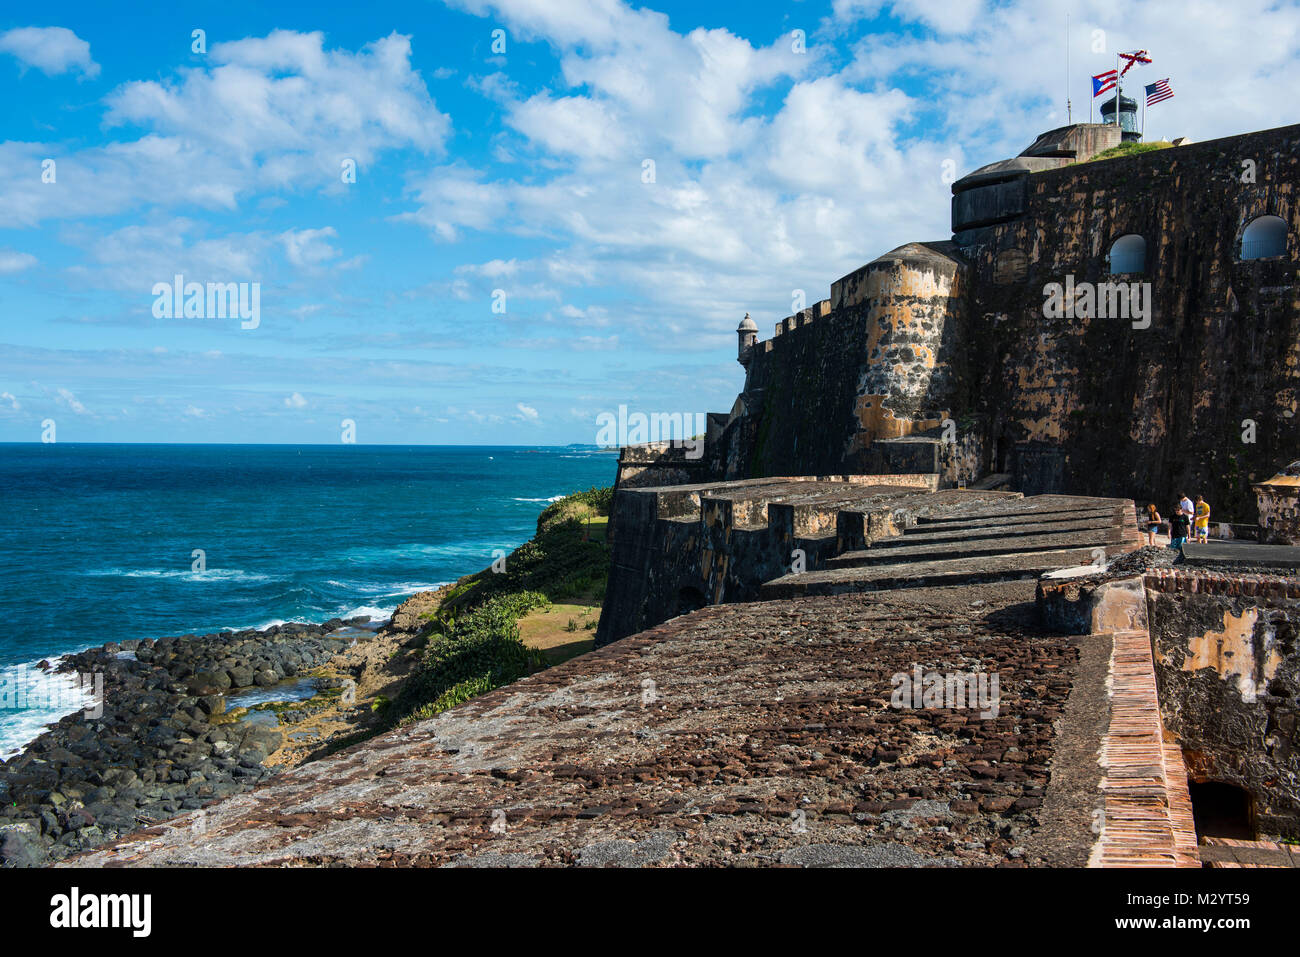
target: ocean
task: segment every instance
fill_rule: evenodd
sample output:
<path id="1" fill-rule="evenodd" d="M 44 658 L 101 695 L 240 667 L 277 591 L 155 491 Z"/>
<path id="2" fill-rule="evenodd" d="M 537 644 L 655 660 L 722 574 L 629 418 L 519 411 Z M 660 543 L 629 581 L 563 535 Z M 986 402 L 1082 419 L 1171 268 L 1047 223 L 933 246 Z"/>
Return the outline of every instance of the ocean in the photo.
<path id="1" fill-rule="evenodd" d="M 538 514 L 556 496 L 614 482 L 617 457 L 592 447 L 132 445 L 54 443 L 0 445 L 0 621 L 0 670 L 27 683 L 27 708 L 0 707 L 0 757 L 36 735 L 44 724 L 71 710 L 64 688 L 45 687 L 49 707 L 31 707 L 43 700 L 35 662 L 108 642 L 366 615 L 385 619 L 404 598 L 491 565 L 494 549 L 512 549 L 532 536 Z"/>

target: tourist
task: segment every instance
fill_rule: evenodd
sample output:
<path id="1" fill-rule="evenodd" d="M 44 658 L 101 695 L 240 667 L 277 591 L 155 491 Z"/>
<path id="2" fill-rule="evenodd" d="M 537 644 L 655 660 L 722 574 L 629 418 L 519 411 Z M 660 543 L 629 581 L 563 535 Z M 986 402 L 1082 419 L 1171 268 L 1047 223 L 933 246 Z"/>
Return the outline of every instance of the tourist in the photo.
<path id="1" fill-rule="evenodd" d="M 1190 521 L 1180 502 L 1170 520 L 1170 540 L 1169 547 L 1181 550 L 1186 542 Z"/>
<path id="2" fill-rule="evenodd" d="M 1208 543 L 1208 525 L 1211 512 L 1210 508 L 1201 495 L 1197 494 L 1195 501 L 1195 517 L 1194 521 L 1195 541 L 1202 543 Z"/>
<path id="3" fill-rule="evenodd" d="M 1190 498 L 1184 493 L 1179 493 L 1179 510 L 1187 516 L 1189 521 L 1189 527 L 1194 514 L 1194 505 Z"/>
<path id="4" fill-rule="evenodd" d="M 1148 545 L 1154 545 L 1154 535 L 1160 528 L 1163 521 L 1154 503 L 1149 503 L 1146 509 L 1145 523 L 1148 540 Z"/>

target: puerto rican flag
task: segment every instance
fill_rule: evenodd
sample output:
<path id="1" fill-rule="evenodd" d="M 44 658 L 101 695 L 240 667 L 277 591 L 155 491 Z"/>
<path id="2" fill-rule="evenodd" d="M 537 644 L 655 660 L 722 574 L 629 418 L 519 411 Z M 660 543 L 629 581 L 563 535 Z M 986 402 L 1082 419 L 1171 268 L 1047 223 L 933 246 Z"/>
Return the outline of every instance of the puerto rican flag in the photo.
<path id="1" fill-rule="evenodd" d="M 1156 103 L 1175 96 L 1169 84 L 1169 79 L 1165 78 L 1153 84 L 1144 87 L 1146 94 L 1146 104 L 1148 107 Z"/>
<path id="2" fill-rule="evenodd" d="M 1116 87 L 1118 75 L 1117 70 L 1112 69 L 1101 74 L 1092 76 L 1094 98 Z"/>

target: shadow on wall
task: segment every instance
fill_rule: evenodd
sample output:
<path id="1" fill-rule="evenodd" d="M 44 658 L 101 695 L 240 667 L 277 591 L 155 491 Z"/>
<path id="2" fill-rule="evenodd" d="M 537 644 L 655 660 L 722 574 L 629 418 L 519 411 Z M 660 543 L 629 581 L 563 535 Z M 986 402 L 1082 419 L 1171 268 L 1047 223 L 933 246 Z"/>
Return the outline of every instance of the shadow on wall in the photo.
<path id="1" fill-rule="evenodd" d="M 690 613 L 703 608 L 707 604 L 705 596 L 701 590 L 688 586 L 680 589 L 677 599 L 676 615 L 681 615 Z"/>
<path id="2" fill-rule="evenodd" d="M 1188 785 L 1192 805 L 1195 830 L 1198 838 L 1213 837 L 1247 840 L 1256 840 L 1252 800 L 1248 791 L 1233 785 L 1216 781 L 1198 782 L 1189 780 Z"/>

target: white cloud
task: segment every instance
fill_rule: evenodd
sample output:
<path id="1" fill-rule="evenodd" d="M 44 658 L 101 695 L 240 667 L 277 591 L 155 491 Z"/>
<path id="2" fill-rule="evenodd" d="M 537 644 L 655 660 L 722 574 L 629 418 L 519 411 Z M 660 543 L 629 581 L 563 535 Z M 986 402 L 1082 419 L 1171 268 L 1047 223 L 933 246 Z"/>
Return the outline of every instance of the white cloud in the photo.
<path id="1" fill-rule="evenodd" d="M 647 10 L 632 11 L 619 0 L 499 0 L 449 0 L 449 4 L 480 16 L 486 16 L 495 13 L 508 19 L 513 29 L 525 38 L 542 38 L 566 44 L 584 43 L 602 47 L 615 43 L 629 30 L 665 29 L 668 18 L 663 14 Z"/>
<path id="2" fill-rule="evenodd" d="M 552 97 L 547 94 L 538 94 L 526 100 L 512 105 L 509 118 L 510 125 L 524 135 L 535 146 L 553 153 L 604 159 L 627 158 L 632 148 L 629 138 L 608 106 L 585 96 Z"/>
<path id="3" fill-rule="evenodd" d="M 536 148 L 585 160 L 621 160 L 640 172 L 641 160 L 669 154 L 685 159 L 723 156 L 744 147 L 762 126 L 758 118 L 745 115 L 752 95 L 770 84 L 807 73 L 820 61 L 817 52 L 794 53 L 787 33 L 766 47 L 758 47 L 724 29 L 698 28 L 683 36 L 670 29 L 667 15 L 649 10 L 635 10 L 617 0 L 577 0 L 573 2 L 540 2 L 536 0 L 457 0 L 457 5 L 481 15 L 493 14 L 509 23 L 513 31 L 547 40 L 559 50 L 564 83 L 581 94 L 555 95 L 546 90 L 520 100 L 510 85 L 502 82 L 486 83 L 483 90 L 501 100 L 508 113 L 507 121 Z"/>
<path id="4" fill-rule="evenodd" d="M 30 254 L 6 249 L 0 249 L 0 274 L 7 274 L 16 273 L 36 265 L 38 261 L 36 257 Z"/>
<path id="5" fill-rule="evenodd" d="M 518 275 L 520 268 L 520 263 L 515 259 L 504 261 L 500 259 L 496 259 L 480 264 L 466 264 L 456 267 L 455 272 L 459 275 L 466 275 L 489 279 L 508 278 Z"/>
<path id="6" fill-rule="evenodd" d="M 178 76 L 125 83 L 107 96 L 106 127 L 143 127 L 141 137 L 69 153 L 49 143 L 0 142 L 0 226 L 33 226 L 46 219 L 107 215 L 154 206 L 234 210 L 247 195 L 281 191 L 343 191 L 342 162 L 353 159 L 362 171 L 385 151 L 409 148 L 439 156 L 451 131 L 450 117 L 438 110 L 420 74 L 411 66 L 411 38 L 394 33 L 354 51 L 324 49 L 324 34 L 278 30 L 265 37 L 212 45 L 202 67 L 181 70 Z M 57 157 L 59 183 L 77 183 L 78 189 L 53 188 L 27 173 L 47 157 Z"/>
<path id="7" fill-rule="evenodd" d="M 87 413 L 87 409 L 70 390 L 61 387 L 57 389 L 57 399 L 60 404 L 66 407 L 76 414 L 81 415 Z"/>
<path id="8" fill-rule="evenodd" d="M 462 227 L 483 231 L 502 226 L 509 201 L 507 190 L 495 185 L 482 182 L 483 174 L 457 165 L 439 167 L 426 174 L 413 177 L 410 189 L 418 209 L 396 216 L 398 220 L 412 221 L 430 228 L 438 238 L 448 242 L 456 240 Z"/>
<path id="9" fill-rule="evenodd" d="M 84 244 L 91 264 L 72 267 L 69 271 L 74 277 L 83 278 L 102 287 L 119 289 L 139 296 L 147 311 L 153 300 L 150 291 L 156 282 L 170 282 L 175 274 L 183 274 L 188 282 L 241 282 L 263 281 L 267 269 L 266 254 L 276 240 L 263 233 L 230 234 L 222 236 L 203 236 L 204 224 L 191 219 L 177 218 L 144 225 L 132 225 L 104 234 L 74 229 L 67 233 L 68 242 Z"/>
<path id="10" fill-rule="evenodd" d="M 569 338 L 560 337 L 528 338 L 509 342 L 510 347 L 533 351 L 553 350 L 563 352 L 616 351 L 619 345 L 619 335 L 603 337 L 585 335 Z"/>
<path id="11" fill-rule="evenodd" d="M 570 289 L 620 290 L 629 301 L 617 310 L 622 338 L 664 349 L 721 347 L 745 310 L 766 324 L 792 312 L 792 290 L 803 289 L 809 302 L 825 297 L 833 280 L 903 242 L 948 238 L 950 191 L 941 174 L 948 159 L 960 173 L 1019 152 L 1040 132 L 1064 124 L 1063 13 L 1057 5 L 1030 2 L 837 0 L 832 20 L 808 26 L 808 54 L 792 55 L 786 34 L 747 39 L 719 29 L 675 33 L 664 15 L 610 0 L 451 0 L 453 5 L 506 25 L 511 37 L 549 42 L 560 61 L 560 76 L 545 89 L 525 88 L 503 73 L 482 78 L 477 88 L 502 106 L 509 129 L 497 161 L 522 163 L 519 173 L 477 170 L 459 162 L 411 180 L 412 209 L 401 216 L 450 241 L 473 232 L 543 240 L 551 250 L 514 263 L 510 285 L 545 280 L 562 288 L 561 303 L 575 297 Z M 1107 65 L 1089 52 L 1093 29 L 1105 28 L 1108 50 L 1159 44 L 1141 82 L 1172 74 L 1179 97 L 1150 112 L 1147 129 L 1202 138 L 1274 126 L 1291 111 L 1284 92 L 1300 82 L 1300 8 L 1252 0 L 1230 11 L 1208 4 L 1143 3 L 1117 18 L 1110 0 L 1076 3 L 1072 24 L 1074 120 L 1087 119 L 1087 75 Z M 540 347 L 599 348 L 601 342 L 553 338 L 515 341 Z M 879 29 L 850 46 L 843 38 L 856 20 L 879 18 Z M 548 313 L 547 320 L 576 326 L 583 321 L 581 302 Z M 655 183 L 642 183 L 642 159 L 656 161 Z M 474 298 L 480 291 L 463 284 L 453 294 Z M 1212 71 L 1202 67 L 1207 54 L 1222 65 Z M 1212 52 L 1195 38 L 1216 36 Z"/>
<path id="12" fill-rule="evenodd" d="M 291 396 L 287 397 L 283 400 L 286 407 L 298 409 L 306 408 L 308 404 L 307 400 L 298 392 L 294 392 Z"/>
<path id="13" fill-rule="evenodd" d="M 832 8 L 835 19 L 841 21 L 850 21 L 858 19 L 873 19 L 887 7 L 892 14 L 905 22 L 921 23 L 937 32 L 947 34 L 959 34 L 970 30 L 976 18 L 984 12 L 983 0 L 908 0 L 904 2 L 888 2 L 884 0 L 833 0 Z"/>
<path id="14" fill-rule="evenodd" d="M 310 167 L 301 160 L 309 158 L 338 178 L 342 158 L 352 158 L 363 165 L 381 149 L 408 145 L 424 150 L 439 150 L 450 131 L 449 118 L 437 110 L 419 74 L 410 67 L 411 38 L 395 33 L 365 46 L 359 53 L 324 50 L 324 34 L 277 30 L 263 38 L 250 38 L 213 45 L 208 56 L 212 68 L 184 72 L 179 82 L 138 81 L 124 85 L 111 95 L 108 123 L 140 123 L 162 133 L 192 139 L 229 153 L 242 162 L 262 158 L 264 179 L 287 182 Z"/>
<path id="15" fill-rule="evenodd" d="M 535 422 L 541 421 L 538 411 L 534 408 L 522 403 L 517 403 L 516 408 L 519 413 L 519 418 L 526 421 Z"/>
<path id="16" fill-rule="evenodd" d="M 17 410 L 21 409 L 21 404 L 12 393 L 7 391 L 3 392 L 0 392 L 0 400 L 4 401 L 9 403 L 12 410 Z"/>
<path id="17" fill-rule="evenodd" d="M 1292 113 L 1287 92 L 1300 82 L 1300 7 L 1266 0 L 1241 0 L 1230 5 L 1159 0 L 1117 8 L 1107 0 L 1074 4 L 1069 41 L 1074 122 L 1087 121 L 1091 90 L 1088 76 L 1115 66 L 1115 51 L 1148 48 L 1155 62 L 1132 71 L 1126 79 L 1126 93 L 1140 92 L 1140 86 L 1168 76 L 1177 95 L 1146 113 L 1147 139 L 1185 134 L 1198 141 L 1276 126 Z M 908 4 L 936 34 L 869 35 L 856 45 L 854 62 L 843 71 L 846 80 L 857 83 L 907 76 L 921 78 L 927 90 L 927 105 L 946 127 L 951 140 L 986 163 L 1026 147 L 1039 132 L 1067 123 L 1064 61 L 1067 53 L 1063 11 L 1058 5 L 1019 0 L 970 13 L 969 28 L 957 34 L 946 30 L 937 0 Z M 1100 31 L 1104 52 L 1093 52 L 1094 31 Z"/>
<path id="18" fill-rule="evenodd" d="M 289 261 L 299 267 L 315 267 L 339 256 L 339 251 L 325 240 L 336 237 L 336 231 L 332 226 L 318 229 L 289 230 L 280 235 L 280 239 L 284 244 Z"/>
<path id="19" fill-rule="evenodd" d="M 26 27 L 12 29 L 0 35 L 0 52 L 11 54 L 26 67 L 33 67 L 51 76 L 76 71 L 91 79 L 99 75 L 100 67 L 91 57 L 89 44 L 65 27 Z"/>

